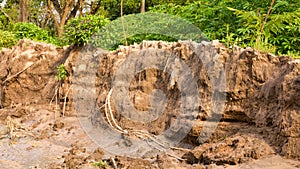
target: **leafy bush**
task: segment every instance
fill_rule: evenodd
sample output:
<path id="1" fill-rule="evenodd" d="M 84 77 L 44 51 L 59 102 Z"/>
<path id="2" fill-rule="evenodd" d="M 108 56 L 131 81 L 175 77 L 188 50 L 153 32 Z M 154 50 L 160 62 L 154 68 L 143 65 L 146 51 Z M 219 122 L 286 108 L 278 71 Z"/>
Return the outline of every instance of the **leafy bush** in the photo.
<path id="1" fill-rule="evenodd" d="M 56 67 L 57 71 L 55 78 L 60 81 L 61 81 L 65 80 L 67 76 L 67 72 L 65 67 L 64 64 L 60 64 L 57 68 Z"/>
<path id="2" fill-rule="evenodd" d="M 120 45 L 125 45 L 123 46 L 130 45 L 131 45 L 135 43 L 140 44 L 143 40 L 154 41 L 159 41 L 174 42 L 179 40 L 174 38 L 173 38 L 169 36 L 158 34 L 148 33 L 146 34 L 137 34 L 126 38 L 126 42 L 124 39 L 112 46 L 109 50 L 116 50 L 119 46 Z"/>
<path id="3" fill-rule="evenodd" d="M 23 22 L 19 22 L 14 24 L 12 29 L 18 39 L 22 39 L 25 38 L 33 40 L 41 41 L 58 45 L 59 43 L 60 42 L 56 39 L 50 36 L 49 35 L 47 31 L 39 27 L 32 23 Z"/>
<path id="4" fill-rule="evenodd" d="M 144 40 L 159 40 L 171 42 L 173 41 L 177 41 L 178 39 L 173 38 L 169 36 L 157 34 L 153 34 L 149 33 L 150 34 L 141 34 L 135 35 L 131 37 L 128 37 L 127 39 L 127 43 L 129 44 L 140 43 Z M 125 43 L 123 42 L 122 44 L 124 45 Z"/>
<path id="5" fill-rule="evenodd" d="M 150 9 L 154 12 L 161 12 L 170 14 L 178 16 L 188 20 L 200 29 L 210 40 L 217 39 L 221 40 L 222 38 L 226 36 L 227 27 L 226 25 L 234 22 L 235 15 L 228 10 L 225 5 L 218 5 L 218 3 L 214 1 L 213 2 L 209 2 L 202 0 L 183 6 L 172 4 L 165 4 L 156 6 Z M 235 25 L 230 25 L 229 30 L 235 29 Z"/>
<path id="6" fill-rule="evenodd" d="M 198 28 L 189 22 L 179 17 L 172 15 L 164 14 L 160 13 L 147 12 L 137 15 L 131 14 L 118 19 L 113 21 L 98 32 L 95 35 L 96 38 L 92 38 L 91 42 L 94 46 L 99 47 L 106 49 L 115 49 L 116 45 L 120 44 L 124 44 L 125 36 L 127 41 L 130 44 L 134 42 L 139 42 L 144 39 L 149 40 L 163 40 L 167 41 L 182 40 L 193 40 L 199 42 L 206 39 Z"/>
<path id="7" fill-rule="evenodd" d="M 187 19 L 200 29 L 210 40 L 217 39 L 229 46 L 233 44 L 243 46 L 241 47 L 250 46 L 268 52 L 274 52 L 277 54 L 291 54 L 295 55 L 299 54 L 300 48 L 300 39 L 298 38 L 300 35 L 300 5 L 299 0 L 280 0 L 276 1 L 272 8 L 271 12 L 265 25 L 263 30 L 261 30 L 262 26 L 267 14 L 270 5 L 270 1 L 252 0 L 247 1 L 241 0 L 231 1 L 233 0 L 218 0 L 214 1 L 202 0 L 182 6 L 173 4 L 164 4 L 153 7 L 150 11 L 172 14 Z"/>
<path id="8" fill-rule="evenodd" d="M 300 8 L 294 11 L 288 12 L 283 12 L 279 14 L 270 14 L 269 18 L 265 25 L 263 30 L 261 30 L 262 24 L 267 14 L 259 15 L 253 11 L 247 11 L 232 9 L 238 17 L 238 21 L 244 25 L 237 29 L 237 36 L 244 37 L 242 43 L 243 47 L 247 45 L 256 47 L 257 46 L 262 46 L 266 47 L 270 49 L 276 47 L 276 54 L 297 54 L 300 50 L 300 39 L 298 38 L 300 35 Z"/>
<path id="9" fill-rule="evenodd" d="M 12 32 L 0 30 L 0 48 L 5 47 L 5 48 L 9 48 L 16 44 L 18 40 L 17 39 L 15 35 L 15 34 L 12 33 Z"/>
<path id="10" fill-rule="evenodd" d="M 10 24 L 10 21 L 9 20 L 4 14 L 0 13 L 0 29 L 3 30 Z"/>
<path id="11" fill-rule="evenodd" d="M 103 9 L 102 13 L 100 14 L 104 14 L 106 13 L 107 17 L 109 17 L 110 20 L 114 20 L 120 17 L 121 12 L 120 9 L 120 0 L 102 0 L 100 1 L 99 2 L 101 7 L 103 7 Z M 123 15 L 133 14 L 140 13 L 141 7 L 141 0 L 124 0 L 123 3 Z M 149 7 L 152 7 L 156 5 L 163 4 L 173 3 L 177 5 L 183 5 L 197 0 L 147 0 L 145 8 L 146 8 L 146 11 L 148 11 Z M 104 10 L 105 12 L 105 13 L 103 13 Z"/>
<path id="12" fill-rule="evenodd" d="M 88 15 L 84 17 L 75 18 L 69 21 L 68 24 L 64 27 L 65 31 L 63 35 L 64 39 L 68 45 L 69 44 L 82 45 L 87 43 L 93 34 L 97 32 L 104 26 L 110 21 L 102 16 L 92 15 Z"/>

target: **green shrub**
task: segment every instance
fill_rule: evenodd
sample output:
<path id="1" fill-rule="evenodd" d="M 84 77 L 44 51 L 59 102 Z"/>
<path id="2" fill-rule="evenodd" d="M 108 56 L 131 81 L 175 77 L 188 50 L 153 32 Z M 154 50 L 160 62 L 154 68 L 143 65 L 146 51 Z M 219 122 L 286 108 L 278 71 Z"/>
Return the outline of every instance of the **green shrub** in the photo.
<path id="1" fill-rule="evenodd" d="M 63 35 L 65 42 L 68 44 L 83 45 L 87 43 L 93 34 L 97 32 L 104 26 L 110 21 L 102 16 L 92 15 L 88 15 L 84 17 L 75 18 L 69 21 L 68 24 L 64 27 L 65 31 Z"/>
<path id="2" fill-rule="evenodd" d="M 146 12 L 141 14 L 135 15 L 136 14 L 127 15 L 122 18 L 116 19 L 96 33 L 94 38 L 91 39 L 91 43 L 96 47 L 100 47 L 104 49 L 110 50 L 114 50 L 119 44 L 126 44 L 125 39 L 126 37 L 127 44 L 138 43 L 144 40 L 162 40 L 166 41 L 189 40 L 193 40 L 199 42 L 206 39 L 203 34 L 199 29 L 189 22 L 181 18 L 171 15 L 164 14 L 160 13 Z"/>
<path id="3" fill-rule="evenodd" d="M 129 44 L 140 43 L 144 40 L 160 40 L 170 42 L 171 42 L 179 40 L 165 35 L 155 34 L 149 33 L 147 34 L 138 34 L 131 37 L 128 37 L 127 39 L 127 43 Z M 125 45 L 124 41 L 122 44 Z"/>
<path id="4" fill-rule="evenodd" d="M 57 68 L 56 67 L 57 71 L 55 78 L 60 81 L 61 81 L 65 80 L 67 76 L 67 72 L 65 67 L 64 64 L 60 64 Z"/>
<path id="5" fill-rule="evenodd" d="M 25 38 L 38 41 L 41 41 L 54 44 L 59 45 L 59 40 L 54 38 L 51 36 L 49 36 L 49 33 L 36 25 L 32 23 L 22 22 L 18 22 L 20 23 L 15 23 L 12 28 L 18 39 L 22 39 Z"/>
<path id="6" fill-rule="evenodd" d="M 186 19 L 191 22 L 201 30 L 209 40 L 217 39 L 229 46 L 234 45 L 238 45 L 243 47 L 250 46 L 266 52 L 273 52 L 277 54 L 289 54 L 298 55 L 300 48 L 300 5 L 299 0 L 280 0 L 275 2 L 263 30 L 261 30 L 269 8 L 270 6 L 270 1 L 251 0 L 247 1 L 239 0 L 232 1 L 232 0 L 215 1 L 199 0 L 182 6 L 174 4 L 163 4 L 150 8 L 151 11 L 172 14 Z"/>
<path id="7" fill-rule="evenodd" d="M 12 32 L 0 30 L 0 48 L 5 47 L 5 48 L 9 48 L 16 44 L 18 40 L 15 35 L 15 34 L 12 33 Z"/>
<path id="8" fill-rule="evenodd" d="M 102 169 L 102 168 L 106 168 L 107 164 L 106 161 L 98 161 L 100 162 L 96 162 L 92 163 L 92 165 L 98 167 Z"/>
<path id="9" fill-rule="evenodd" d="M 236 14 L 238 18 L 238 22 L 243 23 L 243 26 L 237 29 L 237 36 L 244 38 L 242 42 L 242 46 L 253 46 L 261 50 L 261 47 L 268 49 L 267 51 L 276 53 L 277 54 L 297 54 L 300 49 L 300 41 L 298 37 L 300 36 L 300 8 L 296 10 L 291 12 L 282 12 L 279 14 L 270 14 L 266 23 L 263 30 L 261 31 L 262 24 L 267 14 L 262 15 L 258 15 L 255 11 L 247 11 L 234 9 L 230 9 Z"/>
<path id="10" fill-rule="evenodd" d="M 10 23 L 6 16 L 4 14 L 0 13 L 0 29 L 3 30 L 7 27 L 7 25 L 11 24 Z"/>

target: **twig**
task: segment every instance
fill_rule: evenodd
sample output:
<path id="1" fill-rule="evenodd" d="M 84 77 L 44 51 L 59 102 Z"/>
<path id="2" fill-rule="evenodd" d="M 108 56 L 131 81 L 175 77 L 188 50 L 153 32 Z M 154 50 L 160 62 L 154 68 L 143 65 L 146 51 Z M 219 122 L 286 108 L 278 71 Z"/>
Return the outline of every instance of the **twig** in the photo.
<path id="1" fill-rule="evenodd" d="M 66 106 L 66 102 L 68 94 L 72 86 L 72 84 L 68 89 L 64 98 L 63 111 L 63 117 L 64 117 Z"/>
<path id="2" fill-rule="evenodd" d="M 272 0 L 272 1 L 269 8 L 265 19 L 261 28 L 260 32 L 261 34 L 263 30 L 269 16 L 271 12 L 272 7 L 275 1 L 276 0 Z"/>
<path id="3" fill-rule="evenodd" d="M 190 149 L 188 149 L 177 147 L 172 147 L 174 146 L 170 147 L 171 149 L 175 150 L 186 151 L 190 151 Z"/>
<path id="4" fill-rule="evenodd" d="M 120 6 L 121 10 L 121 18 L 122 26 L 124 34 L 125 45 L 128 46 L 126 34 L 125 29 L 124 23 L 123 12 L 123 0 L 121 0 L 121 5 L 120 3 L 121 7 Z"/>
<path id="5" fill-rule="evenodd" d="M 14 78 L 25 71 L 33 65 L 35 64 L 33 63 L 29 64 L 31 65 L 25 67 L 24 69 L 13 75 L 9 77 L 2 82 L 2 85 L 6 82 Z"/>
<path id="6" fill-rule="evenodd" d="M 59 85 L 58 83 L 55 88 L 55 93 L 52 97 L 52 99 L 50 101 L 49 105 L 51 106 L 55 96 L 56 96 L 58 88 L 58 84 Z"/>
<path id="7" fill-rule="evenodd" d="M 183 161 L 187 160 L 182 158 L 181 158 L 175 155 L 168 152 L 157 147 L 153 146 L 154 148 L 160 151 L 165 153 L 170 156 L 177 159 L 178 160 Z M 148 145 L 150 145 L 151 146 L 148 141 L 147 140 Z"/>
<path id="8" fill-rule="evenodd" d="M 145 137 L 152 140 L 153 142 L 161 146 L 161 147 L 168 148 L 169 148 L 169 146 L 160 142 L 160 140 L 159 140 L 154 136 L 153 136 L 149 133 L 145 133 L 144 131 L 140 130 L 131 130 L 133 131 L 129 131 L 131 132 L 136 136 L 140 138 L 145 140 Z"/>
<path id="9" fill-rule="evenodd" d="M 56 95 L 55 104 L 56 102 L 55 106 L 54 119 L 55 122 L 56 120 L 56 115 L 58 107 L 58 101 L 59 97 L 58 99 L 59 91 L 59 86 L 56 91 L 56 94 L 55 97 Z"/>
<path id="10" fill-rule="evenodd" d="M 102 110 L 100 109 L 102 108 L 106 105 L 105 104 L 100 107 L 99 108 L 97 107 L 98 110 Z"/>
<path id="11" fill-rule="evenodd" d="M 114 158 L 111 157 L 111 159 L 114 169 L 117 169 L 117 166 Z"/>
<path id="12" fill-rule="evenodd" d="M 177 159 L 178 160 L 182 161 L 186 161 L 186 159 L 181 158 L 177 156 L 167 152 L 165 152 L 166 154 L 172 157 Z"/>
<path id="13" fill-rule="evenodd" d="M 1 8 L 0 9 L 0 10 L 5 16 L 6 17 L 8 18 L 10 22 L 14 23 L 14 22 L 10 16 Z"/>
<path id="14" fill-rule="evenodd" d="M 139 12 L 144 13 L 145 11 L 145 0 L 142 0 L 141 7 L 141 11 Z"/>

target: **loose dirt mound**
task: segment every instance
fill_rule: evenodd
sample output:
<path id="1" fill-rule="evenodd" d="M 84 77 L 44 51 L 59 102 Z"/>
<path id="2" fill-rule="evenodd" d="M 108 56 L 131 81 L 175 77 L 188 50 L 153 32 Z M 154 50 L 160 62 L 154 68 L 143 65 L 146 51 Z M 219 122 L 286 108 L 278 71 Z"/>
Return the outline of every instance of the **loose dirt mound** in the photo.
<path id="1" fill-rule="evenodd" d="M 296 160 L 300 160 L 300 67 L 300 62 L 287 57 L 275 57 L 270 54 L 264 54 L 250 48 L 244 49 L 235 46 L 230 50 L 216 42 L 209 43 L 179 42 L 170 43 L 160 42 L 144 42 L 139 45 L 121 47 L 115 51 L 106 53 L 99 65 L 96 82 L 97 100 L 99 107 L 105 104 L 117 71 L 124 61 L 129 56 L 137 52 L 142 57 L 146 55 L 160 55 L 160 50 L 178 57 L 187 64 L 198 86 L 199 108 L 194 126 L 181 143 L 175 146 L 181 149 L 171 150 L 176 158 L 164 153 L 151 159 L 134 159 L 122 157 L 116 157 L 103 152 L 88 137 L 81 128 L 73 108 L 67 110 L 63 117 L 62 110 L 54 110 L 49 104 L 56 92 L 58 82 L 54 77 L 56 73 L 56 67 L 64 62 L 69 76 L 61 87 L 60 92 L 61 99 L 59 104 L 73 107 L 71 81 L 76 65 L 78 54 L 78 49 L 68 48 L 57 48 L 51 45 L 26 40 L 22 40 L 13 49 L 3 49 L 0 58 L 0 146 L 0 166 L 9 165 L 19 168 L 37 167 L 44 168 L 85 168 L 100 165 L 99 161 L 103 159 L 106 163 L 106 167 L 137 168 L 221 168 L 230 165 L 237 165 L 230 167 L 244 168 L 251 165 L 256 166 L 276 167 L 286 163 L 287 168 L 300 167 L 299 161 L 289 161 L 282 158 L 290 158 Z M 153 68 L 137 72 L 130 82 L 129 97 L 135 108 L 140 111 L 146 111 L 151 109 L 153 98 L 161 98 L 160 92 L 164 93 L 167 99 L 165 111 L 156 119 L 148 123 L 135 122 L 123 117 L 115 107 L 112 99 L 112 111 L 118 125 L 127 130 L 133 129 L 144 130 L 154 135 L 159 135 L 172 126 L 181 112 L 180 105 L 182 104 L 180 83 L 177 76 Z M 219 79 L 216 68 L 224 68 L 226 77 L 226 87 L 221 96 L 226 95 L 225 106 L 221 119 L 216 129 L 208 139 L 204 139 L 209 133 L 203 131 L 205 121 L 213 116 L 217 118 L 218 114 L 211 113 L 211 100 L 214 96 L 211 91 L 223 92 L 213 87 L 218 83 L 211 82 L 213 78 Z M 220 65 L 216 65 L 213 61 L 213 56 L 218 56 Z M 282 163 L 270 163 L 274 158 Z M 154 88 L 161 90 L 153 95 Z M 207 123 L 217 123 L 211 120 Z"/>
<path id="2" fill-rule="evenodd" d="M 225 139 L 221 142 L 212 144 L 207 143 L 195 148 L 194 150 L 186 154 L 185 156 L 188 160 L 188 162 L 192 164 L 196 163 L 213 164 L 222 165 L 226 164 L 235 165 L 242 163 L 248 162 L 252 159 L 260 159 L 270 155 L 274 154 L 274 152 L 270 146 L 266 144 L 263 140 L 247 135 L 235 135 Z"/>

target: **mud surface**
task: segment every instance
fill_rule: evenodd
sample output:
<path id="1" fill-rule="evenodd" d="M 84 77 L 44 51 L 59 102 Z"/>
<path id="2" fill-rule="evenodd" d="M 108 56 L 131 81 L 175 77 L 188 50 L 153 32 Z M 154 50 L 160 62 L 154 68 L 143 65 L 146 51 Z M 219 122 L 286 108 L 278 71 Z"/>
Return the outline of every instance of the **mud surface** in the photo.
<path id="1" fill-rule="evenodd" d="M 0 168 L 141 168 L 247 168 L 251 169 L 266 168 L 300 168 L 300 61 L 292 59 L 286 56 L 276 57 L 271 54 L 263 53 L 249 48 L 243 49 L 236 47 L 229 49 L 216 42 L 208 43 L 178 42 L 174 43 L 156 42 L 143 42 L 142 44 L 122 47 L 113 52 L 105 53 L 99 65 L 96 80 L 96 100 L 99 107 L 105 105 L 117 71 L 127 57 L 137 52 L 140 56 L 147 55 L 160 55 L 159 51 L 163 51 L 180 59 L 187 64 L 198 86 L 199 107 L 197 114 L 193 114 L 195 121 L 191 129 L 183 140 L 165 153 L 161 152 L 157 155 L 145 158 L 132 158 L 115 155 L 105 151 L 86 134 L 77 118 L 73 99 L 72 80 L 74 73 L 78 68 L 76 63 L 81 49 L 72 47 L 58 48 L 51 45 L 24 40 L 20 40 L 17 46 L 10 49 L 2 49 L 0 57 Z M 150 94 L 156 98 L 161 98 L 160 92 L 164 93 L 167 100 L 165 110 L 155 119 L 148 123 L 136 122 L 122 116 L 111 99 L 113 116 L 120 127 L 125 130 L 143 130 L 154 136 L 160 135 L 174 124 L 181 113 L 181 87 L 177 77 L 155 68 L 151 68 L 136 73 L 129 83 L 129 98 L 136 110 L 147 111 L 152 108 Z M 220 114 L 212 112 L 211 100 L 214 96 L 211 91 L 217 92 L 222 96 L 226 96 L 224 109 L 221 113 L 220 122 L 212 121 L 207 119 L 216 119 Z M 226 85 L 223 90 L 213 87 L 217 85 L 212 79 L 220 79 L 217 68 L 224 69 L 226 80 Z M 62 62 L 65 66 L 69 76 L 61 83 L 55 78 L 57 68 Z M 217 124 L 217 129 L 207 138 L 208 132 L 203 130 L 205 124 Z M 218 59 L 218 63 L 212 59 L 216 55 Z M 159 92 L 153 94 L 153 89 L 159 89 Z M 104 108 L 102 107 L 102 116 L 105 117 Z M 141 52 L 145 50 L 150 52 Z"/>

